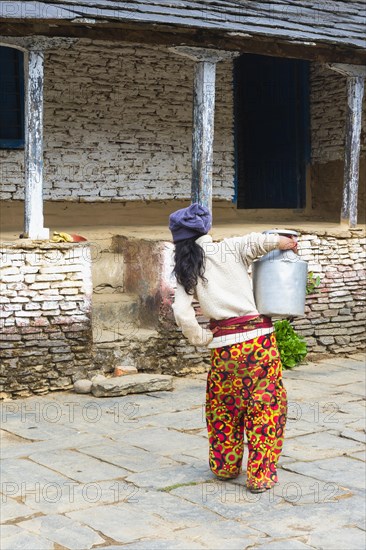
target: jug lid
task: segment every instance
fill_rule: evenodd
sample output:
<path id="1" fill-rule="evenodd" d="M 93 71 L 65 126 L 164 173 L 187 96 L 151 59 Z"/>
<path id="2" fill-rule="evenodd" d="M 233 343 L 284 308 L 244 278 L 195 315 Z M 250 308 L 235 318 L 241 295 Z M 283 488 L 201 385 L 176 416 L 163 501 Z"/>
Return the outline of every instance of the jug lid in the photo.
<path id="1" fill-rule="evenodd" d="M 281 229 L 273 229 L 271 230 L 266 230 L 261 233 L 266 234 L 277 234 L 287 236 L 287 235 L 292 236 L 298 236 L 298 232 L 294 231 L 295 230 Z"/>

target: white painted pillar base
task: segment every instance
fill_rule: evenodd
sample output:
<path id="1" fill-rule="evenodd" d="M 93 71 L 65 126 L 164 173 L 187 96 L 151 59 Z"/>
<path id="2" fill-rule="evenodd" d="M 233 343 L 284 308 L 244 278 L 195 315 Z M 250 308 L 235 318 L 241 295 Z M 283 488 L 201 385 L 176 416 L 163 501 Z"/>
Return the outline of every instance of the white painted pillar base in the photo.
<path id="1" fill-rule="evenodd" d="M 43 99 L 44 77 L 44 56 L 43 51 L 30 49 L 25 55 L 26 67 L 25 81 L 26 85 L 25 112 L 25 200 L 24 227 L 24 236 L 33 239 L 49 239 L 49 229 L 44 227 L 43 204 Z"/>

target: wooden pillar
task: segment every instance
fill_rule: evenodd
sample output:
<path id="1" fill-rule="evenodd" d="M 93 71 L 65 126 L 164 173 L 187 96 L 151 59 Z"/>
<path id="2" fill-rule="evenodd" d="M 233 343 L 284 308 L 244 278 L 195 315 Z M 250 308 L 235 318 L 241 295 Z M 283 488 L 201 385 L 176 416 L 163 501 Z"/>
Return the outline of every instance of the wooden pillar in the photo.
<path id="1" fill-rule="evenodd" d="M 362 103 L 364 91 L 364 80 L 366 76 L 366 67 L 362 66 L 339 64 L 332 64 L 328 67 L 347 77 L 347 105 L 345 135 L 345 149 L 343 195 L 342 199 L 341 218 L 341 223 L 348 224 L 351 228 L 357 226 L 357 207 L 358 191 L 360 148 L 361 129 L 362 117 Z"/>
<path id="2" fill-rule="evenodd" d="M 61 47 L 71 48 L 78 39 L 59 37 L 47 37 L 38 35 L 21 37 L 6 36 L 0 35 L 0 45 L 19 49 L 24 52 L 25 92 L 25 147 L 24 151 L 25 179 L 24 236 L 33 239 L 49 239 L 49 229 L 44 227 L 43 206 L 43 99 L 44 77 L 44 53 L 45 49 Z"/>
<path id="3" fill-rule="evenodd" d="M 191 200 L 208 207 L 212 213 L 212 181 L 215 99 L 216 63 L 226 59 L 232 59 L 238 55 L 236 52 L 228 52 L 224 51 L 182 46 L 170 49 L 174 52 L 187 57 L 195 61 L 193 100 L 192 158 L 192 169 Z"/>
<path id="4" fill-rule="evenodd" d="M 44 227 L 43 206 L 43 100 L 44 78 L 44 55 L 42 50 L 30 49 L 25 55 L 25 81 L 26 85 L 25 104 L 25 198 L 24 231 L 25 236 L 32 239 L 49 239 L 49 230 Z"/>
<path id="5" fill-rule="evenodd" d="M 192 151 L 192 178 L 191 195 L 192 203 L 197 202 L 207 207 L 212 211 L 212 172 L 214 129 L 216 62 L 208 61 L 198 61 L 195 66 L 193 110 Z"/>
<path id="6" fill-rule="evenodd" d="M 344 182 L 342 208 L 341 215 L 341 222 L 349 222 L 350 227 L 356 227 L 357 223 L 357 208 L 360 150 L 361 122 L 362 118 L 362 102 L 364 91 L 364 77 L 356 76 L 358 77 L 347 76 L 347 110 L 345 148 Z"/>

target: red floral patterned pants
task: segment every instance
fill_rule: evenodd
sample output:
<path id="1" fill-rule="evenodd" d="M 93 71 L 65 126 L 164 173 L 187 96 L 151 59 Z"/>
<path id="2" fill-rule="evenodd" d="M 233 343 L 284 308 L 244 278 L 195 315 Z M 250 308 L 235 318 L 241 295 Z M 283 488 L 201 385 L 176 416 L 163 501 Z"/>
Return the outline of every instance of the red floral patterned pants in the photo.
<path id="1" fill-rule="evenodd" d="M 247 486 L 254 489 L 273 486 L 277 481 L 277 471 L 276 466 L 282 449 L 287 407 L 287 396 L 282 381 L 282 367 L 274 332 L 248 341 L 230 346 L 213 349 L 211 355 L 211 368 L 208 374 L 206 401 L 206 418 L 210 448 L 209 454 L 210 468 L 219 478 L 234 478 L 240 474 L 244 448 L 243 438 L 245 429 L 248 443 Z"/>

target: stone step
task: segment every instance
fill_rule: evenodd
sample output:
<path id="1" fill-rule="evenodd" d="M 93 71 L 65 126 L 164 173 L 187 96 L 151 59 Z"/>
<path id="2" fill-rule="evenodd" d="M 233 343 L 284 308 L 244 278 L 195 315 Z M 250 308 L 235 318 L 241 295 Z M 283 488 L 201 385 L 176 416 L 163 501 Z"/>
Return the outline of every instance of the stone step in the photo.
<path id="1" fill-rule="evenodd" d="M 115 293 L 94 293 L 92 297 L 92 304 L 93 310 L 92 319 L 93 329 L 102 330 L 130 330 L 132 325 L 135 327 L 139 326 L 138 317 L 139 319 L 139 300 L 138 296 L 130 294 L 114 292 Z"/>
<path id="2" fill-rule="evenodd" d="M 93 341 L 95 345 L 105 348 L 113 347 L 120 342 L 130 343 L 131 341 L 138 342 L 145 342 L 151 338 L 159 338 L 159 334 L 156 330 L 152 329 L 139 327 L 135 322 L 127 322 L 121 323 L 116 323 L 114 327 L 104 328 L 101 326 L 93 326 Z"/>
<path id="3" fill-rule="evenodd" d="M 112 289 L 117 289 L 121 292 L 123 292 L 124 269 L 124 262 L 122 254 L 120 254 L 106 250 L 100 251 L 96 248 L 92 264 L 92 276 L 93 288 L 100 287 L 108 287 Z"/>
<path id="4" fill-rule="evenodd" d="M 173 377 L 168 375 L 152 374 L 146 374 L 142 373 L 140 374 L 128 375 L 119 377 L 115 377 L 95 380 L 92 385 L 91 390 L 92 394 L 96 397 L 100 397 L 123 396 L 132 393 L 141 393 L 159 391 L 168 391 L 173 389 Z"/>

